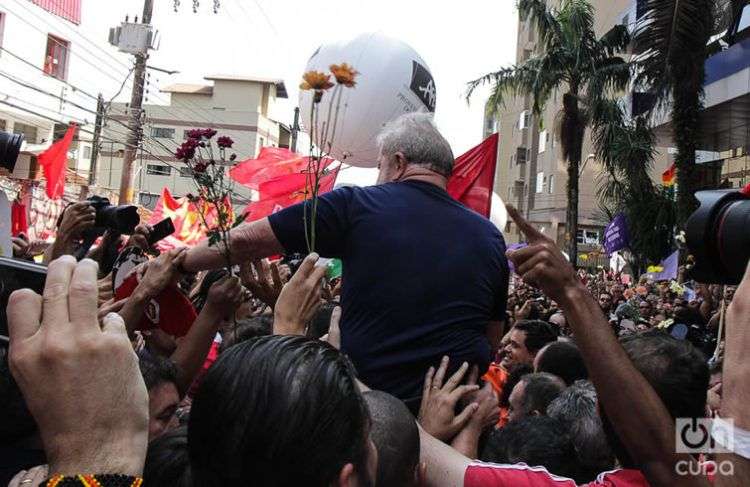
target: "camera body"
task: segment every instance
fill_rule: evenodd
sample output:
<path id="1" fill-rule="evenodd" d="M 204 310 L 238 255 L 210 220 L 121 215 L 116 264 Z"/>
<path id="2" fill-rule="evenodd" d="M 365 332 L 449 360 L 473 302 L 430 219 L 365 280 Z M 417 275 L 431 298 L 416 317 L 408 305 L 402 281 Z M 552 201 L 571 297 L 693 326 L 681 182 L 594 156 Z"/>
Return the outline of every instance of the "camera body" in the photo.
<path id="1" fill-rule="evenodd" d="M 113 206 L 107 198 L 96 196 L 91 196 L 87 200 L 96 211 L 95 227 L 110 229 L 121 234 L 131 234 L 140 221 L 140 217 L 136 206 L 132 205 Z"/>
<path id="2" fill-rule="evenodd" d="M 689 277 L 699 282 L 721 284 L 736 284 L 741 281 L 750 258 L 750 196 L 736 190 L 712 190 L 697 192 L 695 195 L 701 206 L 691 215 L 686 224 L 686 243 L 691 255 L 695 258 L 695 264 L 689 271 Z"/>
<path id="3" fill-rule="evenodd" d="M 0 132 L 0 167 L 1 167 L 12 173 L 14 169 L 22 145 L 24 140 L 24 134 L 11 134 L 3 132 Z"/>

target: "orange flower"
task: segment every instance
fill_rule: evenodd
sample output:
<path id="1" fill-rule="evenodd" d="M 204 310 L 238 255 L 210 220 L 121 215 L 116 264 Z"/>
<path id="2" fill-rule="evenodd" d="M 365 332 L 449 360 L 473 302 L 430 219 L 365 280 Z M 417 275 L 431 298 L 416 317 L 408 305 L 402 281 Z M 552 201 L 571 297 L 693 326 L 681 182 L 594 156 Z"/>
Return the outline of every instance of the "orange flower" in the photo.
<path id="1" fill-rule="evenodd" d="M 360 73 L 346 63 L 343 63 L 339 65 L 333 64 L 328 67 L 338 83 L 350 88 L 354 87 L 356 84 L 354 78 Z"/>
<path id="2" fill-rule="evenodd" d="M 303 81 L 300 85 L 300 90 L 317 90 L 315 91 L 327 90 L 335 85 L 330 80 L 330 75 L 316 71 L 308 71 L 303 76 Z"/>

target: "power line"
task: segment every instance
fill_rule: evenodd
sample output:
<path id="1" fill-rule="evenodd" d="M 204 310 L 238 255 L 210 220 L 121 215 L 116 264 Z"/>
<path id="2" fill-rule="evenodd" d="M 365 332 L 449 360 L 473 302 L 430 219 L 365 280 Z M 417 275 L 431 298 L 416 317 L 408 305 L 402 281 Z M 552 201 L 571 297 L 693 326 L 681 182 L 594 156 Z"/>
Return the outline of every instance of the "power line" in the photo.
<path id="1" fill-rule="evenodd" d="M 49 21 L 41 17 L 25 6 L 26 2 L 22 0 L 13 0 L 18 4 L 22 6 L 23 10 L 35 17 L 37 19 L 53 29 L 56 27 L 49 22 Z M 105 61 L 103 59 L 81 45 L 81 49 L 96 59 L 117 70 L 117 68 Z M 86 60 L 82 55 L 74 51 L 68 46 L 59 42 L 53 37 L 52 40 L 69 53 L 78 55 L 82 59 Z M 17 14 L 16 15 L 17 17 L 36 30 L 48 36 L 49 40 L 49 34 L 40 29 L 40 28 Z M 109 56 L 119 63 L 127 70 L 128 69 L 127 65 L 123 64 L 115 58 L 110 53 Z M 98 66 L 87 61 L 87 63 L 101 71 L 101 65 Z M 77 34 L 83 38 L 85 38 L 81 33 Z"/>
<path id="2" fill-rule="evenodd" d="M 92 114 L 96 115 L 96 111 L 79 105 L 60 96 L 49 92 L 41 88 L 37 87 L 6 73 L 0 70 L 0 76 L 4 77 L 9 80 L 26 88 L 41 93 L 59 100 L 65 103 L 67 103 L 77 108 Z"/>
<path id="3" fill-rule="evenodd" d="M 10 55 L 18 60 L 39 71 L 47 75 L 49 75 L 45 71 L 27 60 L 16 54 L 10 51 L 6 48 L 0 45 L 0 50 Z M 82 89 L 64 80 L 58 78 L 54 78 L 60 82 L 71 88 L 74 92 L 78 92 L 91 98 L 95 100 L 97 99 L 97 96 L 93 95 Z"/>
<path id="4" fill-rule="evenodd" d="M 34 104 L 26 100 L 20 98 L 16 96 L 0 92 L 0 96 L 4 96 L 7 98 L 12 98 L 21 102 L 23 102 L 37 109 L 46 110 L 51 112 L 55 112 L 55 111 L 44 106 Z M 89 120 L 79 118 L 68 114 L 57 112 L 62 116 L 66 117 L 80 125 L 84 126 L 90 124 Z M 58 123 L 69 123 L 67 122 L 62 122 L 55 120 Z M 11 104 L 7 103 L 7 105 L 12 106 Z"/>
<path id="5" fill-rule="evenodd" d="M 120 144 L 126 147 L 130 147 L 146 153 L 157 160 L 178 171 L 179 172 L 180 168 L 169 161 L 145 148 L 141 144 L 140 147 L 131 145 L 125 142 L 118 141 L 102 135 L 100 139 L 116 144 Z M 68 124 L 60 120 L 59 120 L 9 102 L 6 100 L 0 100 L 0 104 L 4 104 L 11 107 L 33 115 L 53 122 L 57 124 Z M 230 193 L 238 199 L 241 203 L 248 204 L 253 201 L 231 189 Z M 94 133 L 79 126 L 78 131 L 93 135 Z M 158 141 L 166 150 L 170 149 L 159 141 Z M 124 135 L 120 133 L 115 133 L 118 135 Z"/>

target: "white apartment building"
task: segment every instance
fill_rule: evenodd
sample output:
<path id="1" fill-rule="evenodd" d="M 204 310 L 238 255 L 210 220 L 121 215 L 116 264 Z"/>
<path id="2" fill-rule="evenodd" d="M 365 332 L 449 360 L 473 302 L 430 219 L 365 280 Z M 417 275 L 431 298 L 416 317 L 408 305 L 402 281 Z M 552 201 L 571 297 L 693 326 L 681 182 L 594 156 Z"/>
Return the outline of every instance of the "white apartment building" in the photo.
<path id="1" fill-rule="evenodd" d="M 144 206 L 153 209 L 164 188 L 168 188 L 172 194 L 179 197 L 195 191 L 195 186 L 185 164 L 174 157 L 174 152 L 185 139 L 188 131 L 199 128 L 213 128 L 221 135 L 227 135 L 235 141 L 232 152 L 236 153 L 238 162 L 257 155 L 262 146 L 289 147 L 290 129 L 277 121 L 281 114 L 276 100 L 287 97 L 286 88 L 282 80 L 248 76 L 216 75 L 204 78 L 211 84 L 174 84 L 164 87 L 161 91 L 170 95 L 170 105 L 145 104 L 143 108 L 144 129 L 143 134 L 143 150 L 137 151 L 135 189 L 139 195 L 137 201 Z M 103 132 L 105 138 L 97 165 L 97 186 L 113 189 L 119 187 L 125 146 L 106 139 L 122 140 L 123 125 L 128 122 L 128 106 L 123 103 L 116 103 L 111 106 Z M 252 196 L 250 189 L 237 185 L 234 191 L 239 194 L 232 200 L 236 207 L 243 207 Z"/>
<path id="2" fill-rule="evenodd" d="M 33 178 L 38 172 L 34 156 L 50 146 L 52 142 L 63 135 L 69 122 L 76 122 L 80 128 L 69 152 L 69 167 L 84 177 L 88 177 L 98 92 L 103 92 L 105 97 L 114 95 L 125 79 L 133 59 L 109 45 L 105 32 L 106 28 L 86 11 L 86 0 L 0 0 L 0 109 L 0 130 L 25 134 L 26 142 L 18 161 L 13 176 L 24 179 Z"/>

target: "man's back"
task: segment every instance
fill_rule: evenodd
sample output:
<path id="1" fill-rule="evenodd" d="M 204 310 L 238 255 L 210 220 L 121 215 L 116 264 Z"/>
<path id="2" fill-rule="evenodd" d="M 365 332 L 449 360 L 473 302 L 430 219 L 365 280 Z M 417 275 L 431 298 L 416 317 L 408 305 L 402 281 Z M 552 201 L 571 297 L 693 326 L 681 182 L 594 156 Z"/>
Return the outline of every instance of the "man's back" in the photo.
<path id="1" fill-rule="evenodd" d="M 490 360 L 490 348 L 485 336 L 487 321 L 501 319 L 505 309 L 508 273 L 504 241 L 499 231 L 487 220 L 456 202 L 442 189 L 432 184 L 418 181 L 407 181 L 363 188 L 342 188 L 322 196 L 319 202 L 316 249 L 323 257 L 339 257 L 344 261 L 343 288 L 342 349 L 351 357 L 363 381 L 373 388 L 384 390 L 403 399 L 419 396 L 424 371 L 444 354 L 450 355 L 455 365 L 467 360 L 485 369 Z M 287 251 L 305 251 L 301 207 L 292 207 L 269 217 L 274 233 Z"/>

